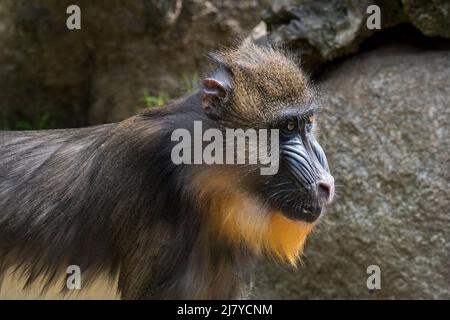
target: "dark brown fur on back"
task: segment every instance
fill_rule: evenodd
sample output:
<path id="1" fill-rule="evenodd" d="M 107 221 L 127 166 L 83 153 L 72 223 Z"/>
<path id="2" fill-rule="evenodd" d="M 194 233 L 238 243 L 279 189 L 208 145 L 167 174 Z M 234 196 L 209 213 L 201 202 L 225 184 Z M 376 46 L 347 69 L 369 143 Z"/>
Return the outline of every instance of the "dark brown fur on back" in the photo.
<path id="1" fill-rule="evenodd" d="M 204 227 L 195 199 L 190 199 L 185 188 L 190 178 L 189 170 L 173 165 L 170 158 L 170 133 L 176 128 L 181 128 L 195 120 L 209 121 L 199 110 L 199 98 L 198 94 L 166 109 L 134 117 L 121 123 L 83 129 L 0 133 L 0 274 L 12 267 L 21 267 L 30 285 L 38 276 L 46 275 L 48 284 L 65 274 L 67 266 L 74 264 L 81 268 L 83 285 L 87 285 L 101 272 L 108 271 L 113 279 L 119 272 L 119 289 L 123 298 L 229 298 L 241 296 L 242 287 L 248 284 L 251 255 L 228 248 L 226 244 L 216 241 Z M 176 115 L 185 112 L 183 119 Z"/>

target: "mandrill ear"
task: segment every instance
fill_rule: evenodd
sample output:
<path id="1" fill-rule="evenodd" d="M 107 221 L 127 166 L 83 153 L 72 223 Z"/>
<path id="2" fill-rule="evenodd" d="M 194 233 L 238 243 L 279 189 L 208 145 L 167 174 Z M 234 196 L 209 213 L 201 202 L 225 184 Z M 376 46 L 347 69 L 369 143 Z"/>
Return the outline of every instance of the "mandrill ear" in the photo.
<path id="1" fill-rule="evenodd" d="M 226 75 L 226 71 L 220 71 L 216 72 L 213 76 L 205 78 L 203 81 L 202 107 L 205 112 L 211 119 L 215 120 L 219 119 L 222 112 L 222 109 L 229 99 L 231 92 L 230 82 Z"/>

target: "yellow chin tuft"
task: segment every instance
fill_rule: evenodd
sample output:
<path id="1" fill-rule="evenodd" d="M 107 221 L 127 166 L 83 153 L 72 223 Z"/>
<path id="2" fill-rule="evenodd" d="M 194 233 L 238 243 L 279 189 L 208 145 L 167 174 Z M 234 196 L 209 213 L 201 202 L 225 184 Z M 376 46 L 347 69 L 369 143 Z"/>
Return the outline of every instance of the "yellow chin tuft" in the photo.
<path id="1" fill-rule="evenodd" d="M 296 267 L 298 259 L 302 252 L 307 237 L 311 232 L 316 224 L 292 220 L 286 217 L 281 212 L 271 213 L 271 216 L 265 246 L 266 251 L 276 257 L 288 262 Z"/>
<path id="2" fill-rule="evenodd" d="M 245 244 L 254 252 L 258 254 L 263 252 L 295 266 L 302 251 L 307 237 L 316 224 L 292 220 L 284 216 L 281 212 L 269 210 L 253 197 L 247 194 L 233 183 L 233 174 L 210 174 L 198 174 L 194 179 L 193 188 L 201 207 L 207 206 L 207 220 L 210 226 L 210 231 L 214 236 L 221 235 L 229 241 L 237 245 Z"/>

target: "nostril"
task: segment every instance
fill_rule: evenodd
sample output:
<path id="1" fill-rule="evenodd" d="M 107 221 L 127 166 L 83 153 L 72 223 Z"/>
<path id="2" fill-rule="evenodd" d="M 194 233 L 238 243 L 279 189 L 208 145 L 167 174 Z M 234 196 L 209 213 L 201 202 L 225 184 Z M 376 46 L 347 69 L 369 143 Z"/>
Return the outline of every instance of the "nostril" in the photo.
<path id="1" fill-rule="evenodd" d="M 332 192 L 332 185 L 329 183 L 325 181 L 320 181 L 318 182 L 317 183 L 317 187 L 318 197 L 321 199 L 323 199 L 328 202 L 329 201 L 331 200 Z"/>

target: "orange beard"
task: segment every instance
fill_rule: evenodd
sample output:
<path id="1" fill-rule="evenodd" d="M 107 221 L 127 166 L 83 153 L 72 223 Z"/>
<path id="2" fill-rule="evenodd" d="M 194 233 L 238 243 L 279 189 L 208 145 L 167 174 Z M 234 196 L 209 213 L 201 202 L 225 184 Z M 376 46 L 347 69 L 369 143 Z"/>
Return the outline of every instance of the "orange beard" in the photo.
<path id="1" fill-rule="evenodd" d="M 280 258 L 285 260 L 295 266 L 297 263 L 299 256 L 302 254 L 305 242 L 307 237 L 313 229 L 316 223 L 308 223 L 301 221 L 295 221 L 287 218 L 281 213 L 277 212 L 272 214 L 268 234 L 268 242 L 267 246 L 270 252 Z"/>
<path id="2" fill-rule="evenodd" d="M 233 173 L 219 174 L 210 172 L 206 173 L 202 172 L 196 175 L 192 183 L 193 191 L 197 193 L 198 205 L 203 208 L 207 215 L 206 219 L 211 225 L 211 232 L 222 236 L 237 245 L 244 243 L 256 253 L 265 253 L 296 266 L 302 251 L 307 237 L 316 224 L 288 219 L 279 211 L 271 211 L 249 195 L 239 189 L 233 181 Z"/>

